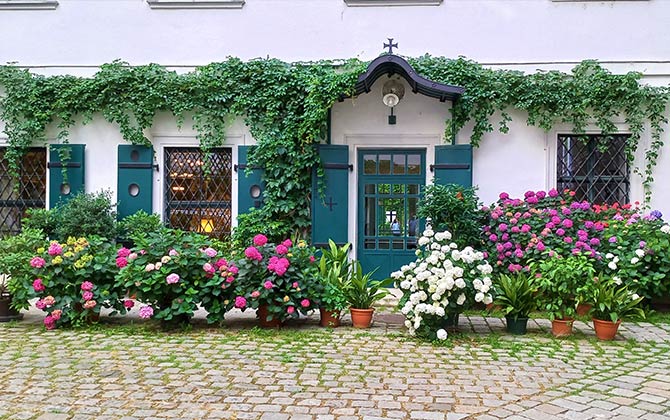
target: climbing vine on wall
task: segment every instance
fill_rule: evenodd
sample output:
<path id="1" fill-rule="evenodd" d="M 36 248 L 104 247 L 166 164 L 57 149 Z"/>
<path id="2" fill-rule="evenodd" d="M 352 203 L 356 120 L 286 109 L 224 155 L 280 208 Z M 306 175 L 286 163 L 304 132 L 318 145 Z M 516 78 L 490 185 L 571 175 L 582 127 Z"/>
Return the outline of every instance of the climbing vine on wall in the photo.
<path id="1" fill-rule="evenodd" d="M 0 120 L 5 121 L 9 145 L 6 155 L 13 175 L 18 174 L 21 155 L 35 142 L 44 141 L 47 127 L 56 126 L 58 141 L 67 142 L 68 130 L 78 121 L 89 122 L 97 113 L 118 127 L 124 139 L 134 144 L 151 145 L 144 131 L 152 126 L 156 111 L 171 111 L 181 125 L 190 114 L 202 148 L 206 151 L 223 144 L 226 122 L 233 116 L 243 117 L 258 145 L 250 158 L 252 163 L 264 166 L 266 179 L 265 204 L 261 216 L 285 221 L 288 228 L 306 229 L 309 225 L 310 168 L 319 161 L 312 145 L 325 137 L 328 110 L 337 99 L 353 93 L 358 75 L 364 71 L 366 64 L 354 59 L 342 62 L 285 63 L 275 59 L 244 61 L 232 58 L 222 62 L 210 64 L 181 75 L 155 64 L 133 67 L 119 61 L 106 64 L 91 78 L 68 76 L 39 76 L 14 66 L 0 66 L 0 88 L 5 91 L 0 101 Z M 526 75 L 517 71 L 487 69 L 471 60 L 424 56 L 407 59 L 418 73 L 431 80 L 465 87 L 466 92 L 452 110 L 453 128 L 459 129 L 472 122 L 471 144 L 478 146 L 485 133 L 498 129 L 507 133 L 511 108 L 527 112 L 527 123 L 548 130 L 557 123 L 570 123 L 576 133 L 583 132 L 592 119 L 604 133 L 616 132 L 615 118 L 623 116 L 631 134 L 627 149 L 630 162 L 645 128 L 650 129 L 652 142 L 645 150 L 646 165 L 642 172 L 648 200 L 654 169 L 661 148 L 666 106 L 669 98 L 668 88 L 643 85 L 639 72 L 615 76 L 594 61 L 584 61 L 569 74 L 553 71 Z"/>

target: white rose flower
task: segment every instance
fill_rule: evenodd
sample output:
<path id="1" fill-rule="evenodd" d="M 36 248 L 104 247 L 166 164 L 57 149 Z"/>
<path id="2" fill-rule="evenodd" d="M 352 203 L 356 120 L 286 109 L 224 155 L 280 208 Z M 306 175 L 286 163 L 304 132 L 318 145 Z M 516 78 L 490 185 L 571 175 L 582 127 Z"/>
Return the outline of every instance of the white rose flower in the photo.
<path id="1" fill-rule="evenodd" d="M 615 256 L 613 260 L 611 260 L 615 263 L 618 263 L 620 260 L 618 256 Z"/>
<path id="2" fill-rule="evenodd" d="M 458 247 L 458 245 L 457 244 L 452 242 L 452 243 L 449 244 L 450 248 L 453 249 L 457 249 Z"/>
<path id="3" fill-rule="evenodd" d="M 637 249 L 635 252 L 635 253 L 637 256 L 637 257 L 641 258 L 645 255 L 644 250 L 640 249 Z"/>
<path id="4" fill-rule="evenodd" d="M 635 257 L 634 256 L 631 260 L 631 264 L 635 264 L 639 262 L 639 258 Z"/>
<path id="5" fill-rule="evenodd" d="M 461 293 L 458 297 L 456 302 L 459 306 L 463 305 L 466 299 L 466 298 L 465 294 Z"/>
<path id="6" fill-rule="evenodd" d="M 490 278 L 490 277 L 484 277 L 483 280 L 484 285 L 489 286 L 489 288 L 492 284 L 492 282 Z"/>
<path id="7" fill-rule="evenodd" d="M 660 228 L 661 232 L 668 234 L 670 234 L 670 225 L 666 224 L 667 225 L 664 225 Z"/>
<path id="8" fill-rule="evenodd" d="M 447 339 L 448 335 L 447 331 L 443 329 L 439 329 L 437 332 L 437 337 L 439 340 L 443 340 Z"/>
<path id="9" fill-rule="evenodd" d="M 443 241 L 448 238 L 446 238 L 445 232 L 439 232 L 435 233 L 435 236 L 434 236 L 437 241 Z"/>
<path id="10" fill-rule="evenodd" d="M 447 290 L 452 290 L 455 284 L 454 278 L 450 277 L 446 279 L 445 284 Z"/>
<path id="11" fill-rule="evenodd" d="M 431 295 L 431 299 L 434 301 L 439 301 L 441 298 L 441 294 L 435 293 Z"/>

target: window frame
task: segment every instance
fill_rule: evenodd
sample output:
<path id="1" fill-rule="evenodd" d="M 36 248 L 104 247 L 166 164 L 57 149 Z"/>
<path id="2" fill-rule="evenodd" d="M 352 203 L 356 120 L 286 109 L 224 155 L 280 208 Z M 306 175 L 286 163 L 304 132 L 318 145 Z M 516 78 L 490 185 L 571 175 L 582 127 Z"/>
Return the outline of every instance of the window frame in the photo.
<path id="1" fill-rule="evenodd" d="M 0 0 L 0 10 L 53 10 L 57 8 L 60 3 L 56 0 Z"/>
<path id="2" fill-rule="evenodd" d="M 245 4 L 245 0 L 145 0 L 151 9 L 241 9 Z"/>

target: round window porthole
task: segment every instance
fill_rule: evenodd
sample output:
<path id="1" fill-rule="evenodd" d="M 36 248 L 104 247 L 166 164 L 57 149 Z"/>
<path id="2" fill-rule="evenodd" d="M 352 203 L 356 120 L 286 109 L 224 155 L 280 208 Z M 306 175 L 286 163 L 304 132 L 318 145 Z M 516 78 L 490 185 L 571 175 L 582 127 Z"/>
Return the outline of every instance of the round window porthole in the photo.
<path id="1" fill-rule="evenodd" d="M 60 191 L 61 195 L 69 195 L 71 191 L 71 187 L 70 187 L 69 183 L 62 183 L 60 187 Z"/>
<path id="2" fill-rule="evenodd" d="M 130 184 L 128 188 L 128 192 L 131 197 L 135 197 L 139 195 L 140 191 L 140 188 L 138 184 L 133 183 L 131 184 Z"/>
<path id="3" fill-rule="evenodd" d="M 134 149 L 131 151 L 130 158 L 132 161 L 138 161 L 140 156 L 139 155 L 139 151 L 135 149 Z"/>
<path id="4" fill-rule="evenodd" d="M 256 185 L 252 185 L 250 189 L 250 196 L 255 199 L 259 198 L 260 197 L 262 192 L 260 186 L 255 184 Z"/>

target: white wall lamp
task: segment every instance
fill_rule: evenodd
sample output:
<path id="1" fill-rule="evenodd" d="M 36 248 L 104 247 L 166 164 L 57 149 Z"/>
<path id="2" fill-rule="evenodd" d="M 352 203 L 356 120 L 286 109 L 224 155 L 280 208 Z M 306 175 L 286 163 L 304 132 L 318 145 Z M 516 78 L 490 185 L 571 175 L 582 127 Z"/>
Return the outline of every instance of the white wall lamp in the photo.
<path id="1" fill-rule="evenodd" d="M 391 109 L 391 113 L 388 117 L 388 124 L 392 125 L 396 125 L 396 117 L 394 114 L 394 108 L 400 101 L 404 97 L 405 89 L 403 84 L 396 80 L 391 79 L 385 82 L 382 88 L 382 97 L 383 103 Z"/>

